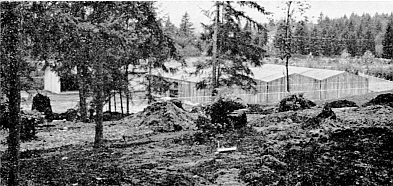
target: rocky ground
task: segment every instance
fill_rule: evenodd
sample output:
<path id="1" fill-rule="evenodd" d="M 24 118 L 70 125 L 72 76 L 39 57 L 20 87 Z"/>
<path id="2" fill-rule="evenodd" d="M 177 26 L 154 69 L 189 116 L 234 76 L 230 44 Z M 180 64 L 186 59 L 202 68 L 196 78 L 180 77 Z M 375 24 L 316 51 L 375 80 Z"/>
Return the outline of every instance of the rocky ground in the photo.
<path id="1" fill-rule="evenodd" d="M 170 103 L 150 107 L 139 113 L 119 121 L 112 121 L 104 123 L 105 147 L 98 150 L 91 148 L 94 137 L 94 124 L 57 121 L 53 126 L 40 129 L 35 140 L 21 144 L 21 174 L 24 185 L 45 185 L 298 185 L 393 185 L 393 108 L 386 105 L 373 105 L 362 107 L 333 108 L 337 119 L 325 119 L 314 125 L 307 125 L 311 118 L 315 118 L 323 109 L 321 104 L 310 109 L 283 112 L 264 115 L 248 114 L 248 127 L 239 130 L 227 132 L 220 141 L 222 146 L 227 147 L 237 146 L 237 151 L 229 153 L 215 154 L 217 147 L 217 140 L 213 139 L 203 144 L 196 142 L 193 136 L 196 131 L 192 121 L 196 116 Z M 5 155 L 2 156 L 1 178 L 7 178 L 7 160 Z M 6 150 L 5 131 L 1 131 L 0 150 L 4 155 Z M 358 101 L 356 105 L 364 105 Z M 182 126 L 178 129 L 175 125 Z"/>

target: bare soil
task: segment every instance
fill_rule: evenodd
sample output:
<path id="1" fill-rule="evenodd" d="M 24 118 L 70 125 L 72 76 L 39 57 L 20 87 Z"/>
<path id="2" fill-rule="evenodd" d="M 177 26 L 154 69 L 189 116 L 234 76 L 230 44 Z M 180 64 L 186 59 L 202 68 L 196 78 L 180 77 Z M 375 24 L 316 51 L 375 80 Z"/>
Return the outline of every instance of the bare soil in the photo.
<path id="1" fill-rule="evenodd" d="M 195 130 L 190 128 L 175 132 L 159 132 L 147 125 L 136 125 L 130 118 L 104 123 L 105 146 L 100 149 L 93 149 L 94 131 L 95 124 L 61 121 L 56 121 L 53 126 L 40 128 L 36 140 L 21 144 L 21 177 L 24 185 L 188 185 L 393 185 L 393 112 L 393 108 L 385 105 L 375 105 L 363 107 L 337 108 L 333 109 L 338 119 L 324 119 L 318 126 L 311 128 L 302 127 L 307 119 L 314 117 L 322 111 L 322 104 L 312 109 L 275 113 L 264 115 L 248 115 L 248 127 L 226 133 L 220 142 L 223 147 L 237 147 L 237 151 L 228 153 L 216 154 L 217 140 L 212 138 L 208 143 L 200 144 L 194 141 L 193 137 Z M 0 131 L 0 151 L 2 155 L 1 179 L 7 178 L 8 162 L 6 155 L 6 131 Z M 369 95 L 362 98 L 348 98 L 349 101 L 358 100 L 357 104 L 361 105 L 376 96 Z"/>

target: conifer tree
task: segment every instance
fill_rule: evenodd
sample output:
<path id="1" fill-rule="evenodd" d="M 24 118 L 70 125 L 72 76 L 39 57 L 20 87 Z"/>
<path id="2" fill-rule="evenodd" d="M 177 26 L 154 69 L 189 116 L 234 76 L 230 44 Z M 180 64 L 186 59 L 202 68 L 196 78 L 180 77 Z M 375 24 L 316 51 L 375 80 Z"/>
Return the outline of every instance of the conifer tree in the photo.
<path id="1" fill-rule="evenodd" d="M 384 39 L 382 43 L 383 47 L 383 55 L 382 53 L 383 58 L 390 59 L 392 59 L 393 61 L 393 21 L 390 21 L 387 26 L 386 31 L 384 37 Z"/>
<path id="2" fill-rule="evenodd" d="M 190 17 L 188 13 L 186 11 L 185 13 L 182 17 L 181 22 L 179 26 L 179 34 L 182 36 L 189 37 L 193 37 L 194 35 L 194 28 L 192 22 L 190 21 Z"/>
<path id="3" fill-rule="evenodd" d="M 202 81 L 197 83 L 197 88 L 205 88 L 209 87 L 212 91 L 212 95 L 215 95 L 217 88 L 227 86 L 237 85 L 246 90 L 255 90 L 255 81 L 251 78 L 252 73 L 249 69 L 250 65 L 261 65 L 262 61 L 261 60 L 265 51 L 261 46 L 253 43 L 252 31 L 246 29 L 240 24 L 240 20 L 243 19 L 256 31 L 264 29 L 263 25 L 250 18 L 243 12 L 235 9 L 232 2 L 215 2 L 215 9 L 213 18 L 213 23 L 209 25 L 203 25 L 205 29 L 205 33 L 201 35 L 201 39 L 207 42 L 211 43 L 208 48 L 207 53 L 213 59 L 205 61 L 200 61 L 196 66 L 196 70 L 195 74 L 199 74 L 208 68 L 212 68 L 211 77 L 207 78 Z M 268 14 L 263 7 L 254 2 L 237 2 L 241 6 L 245 6 L 256 9 L 263 14 Z"/>

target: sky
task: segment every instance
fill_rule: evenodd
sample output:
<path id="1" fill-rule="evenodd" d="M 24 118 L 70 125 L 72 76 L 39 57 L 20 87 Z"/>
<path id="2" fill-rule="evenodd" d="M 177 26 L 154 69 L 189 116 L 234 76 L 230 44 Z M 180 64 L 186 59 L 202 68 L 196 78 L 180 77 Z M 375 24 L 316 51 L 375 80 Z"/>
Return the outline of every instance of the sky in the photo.
<path id="1" fill-rule="evenodd" d="M 338 18 L 346 15 L 348 16 L 353 13 L 360 15 L 364 13 L 368 13 L 373 16 L 376 13 L 393 13 L 393 1 L 356 1 L 352 0 L 344 1 L 334 1 L 330 0 L 320 1 L 314 0 L 312 1 L 301 1 L 310 5 L 310 9 L 307 10 L 305 16 L 307 16 L 310 21 L 316 21 L 321 12 L 326 16 L 333 18 Z M 187 12 L 190 16 L 191 21 L 194 25 L 196 32 L 201 32 L 202 30 L 200 23 L 209 23 L 209 19 L 202 13 L 202 10 L 213 10 L 213 1 L 183 1 L 158 1 L 157 5 L 158 7 L 158 12 L 160 17 L 169 16 L 172 23 L 179 27 L 182 16 Z M 258 21 L 263 23 L 266 22 L 268 17 L 277 20 L 286 16 L 282 9 L 285 6 L 284 1 L 272 1 L 257 1 L 257 3 L 264 7 L 267 11 L 275 13 L 270 16 L 265 16 L 251 9 L 244 9 L 251 17 Z"/>

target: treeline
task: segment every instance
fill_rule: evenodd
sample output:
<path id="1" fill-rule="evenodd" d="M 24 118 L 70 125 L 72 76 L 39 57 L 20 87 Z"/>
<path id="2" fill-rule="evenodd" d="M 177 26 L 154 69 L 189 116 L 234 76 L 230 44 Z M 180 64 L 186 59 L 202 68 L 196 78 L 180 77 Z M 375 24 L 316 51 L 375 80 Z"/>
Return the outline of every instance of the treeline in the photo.
<path id="1" fill-rule="evenodd" d="M 190 21 L 190 17 L 188 13 L 186 11 L 182 17 L 181 22 L 179 26 L 174 25 L 171 21 L 169 16 L 167 16 L 161 20 L 161 22 L 164 33 L 171 37 L 174 41 L 175 42 L 175 46 L 180 55 L 186 57 L 200 56 L 202 54 L 204 46 L 203 42 L 200 39 L 195 33 L 194 31 L 195 29 L 192 22 Z"/>
<path id="2" fill-rule="evenodd" d="M 291 40 L 291 50 L 292 54 L 320 56 L 329 56 L 340 55 L 344 52 L 346 52 L 353 57 L 356 56 L 361 56 L 367 51 L 369 51 L 377 57 L 381 57 L 390 58 L 390 55 L 386 56 L 387 51 L 385 47 L 389 45 L 390 36 L 387 33 L 388 27 L 393 25 L 393 14 L 376 14 L 372 16 L 369 14 L 358 15 L 353 13 L 348 17 L 346 16 L 334 19 L 325 16 L 321 13 L 317 23 L 310 23 L 304 20 L 296 22 L 291 25 L 290 34 L 291 37 L 285 38 L 285 29 L 283 29 L 283 21 L 273 22 L 269 23 L 270 31 L 276 31 L 276 34 L 273 36 L 274 46 L 279 45 L 280 40 L 284 39 Z M 271 54 L 277 52 L 276 47 L 272 47 Z M 389 38 L 385 38 L 386 34 Z"/>

